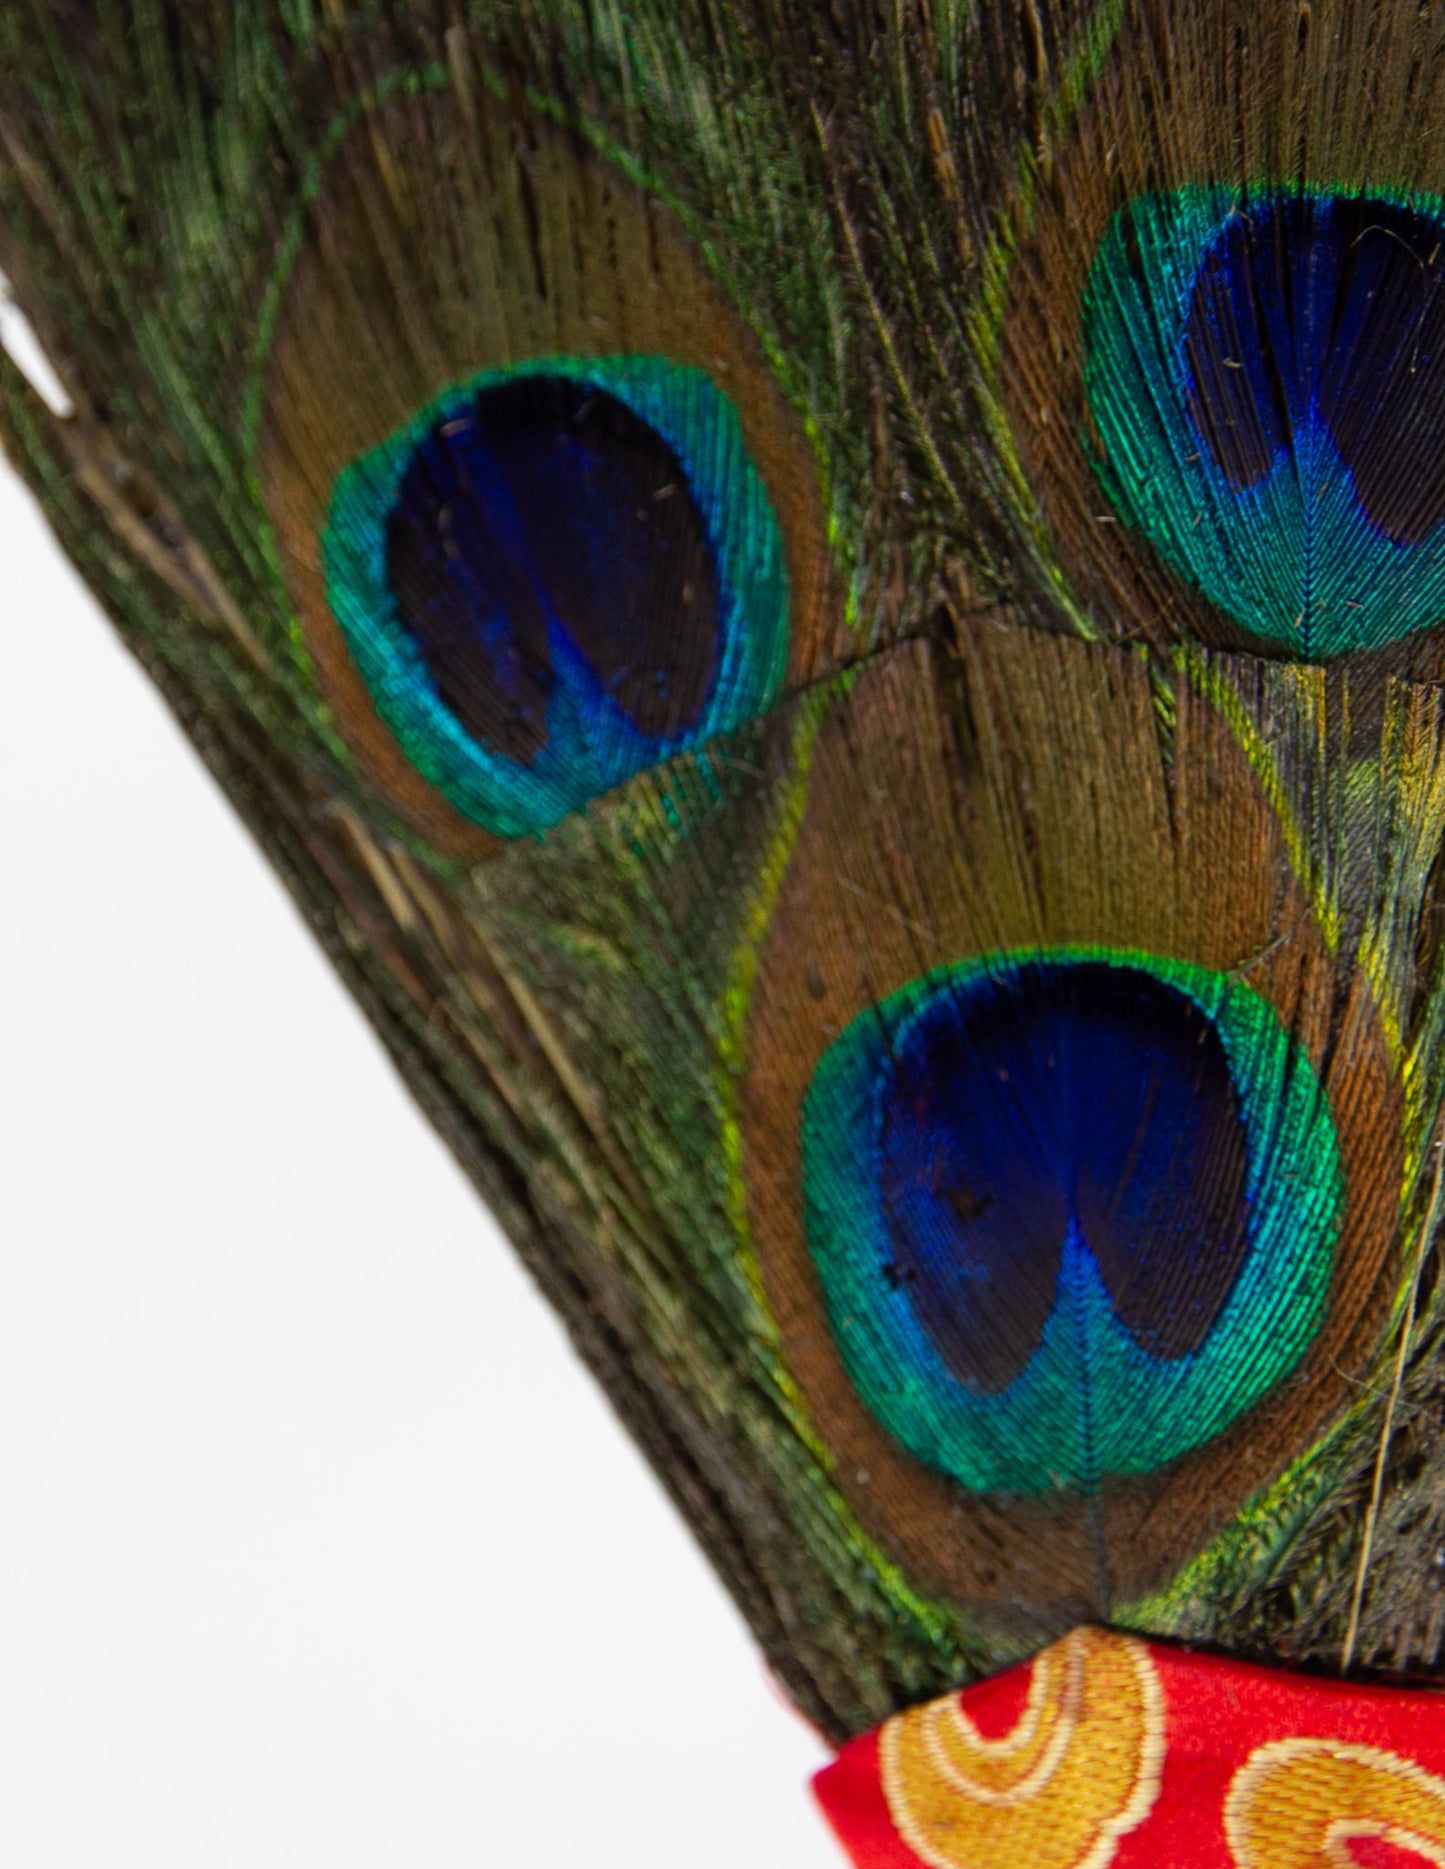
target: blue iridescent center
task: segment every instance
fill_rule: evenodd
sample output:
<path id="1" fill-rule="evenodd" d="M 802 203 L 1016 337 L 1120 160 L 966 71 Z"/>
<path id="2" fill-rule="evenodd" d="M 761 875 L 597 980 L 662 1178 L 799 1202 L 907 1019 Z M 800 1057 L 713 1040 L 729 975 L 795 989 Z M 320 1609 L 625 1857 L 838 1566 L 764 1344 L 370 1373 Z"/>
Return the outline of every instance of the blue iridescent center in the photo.
<path id="1" fill-rule="evenodd" d="M 976 1489 L 1033 1492 L 1156 1468 L 1219 1433 L 1296 1365 L 1324 1314 L 1343 1193 L 1334 1131 L 1317 1078 L 1267 1003 L 1239 982 L 1154 956 L 1059 950 L 969 962 L 925 976 L 852 1024 L 821 1059 L 804 1107 L 803 1150 L 808 1238 L 845 1366 L 877 1417 L 918 1457 Z"/>
<path id="2" fill-rule="evenodd" d="M 559 676 L 591 689 L 594 709 L 613 702 L 620 720 L 645 738 L 672 738 L 697 726 L 716 676 L 720 643 L 716 560 L 708 531 L 675 453 L 660 434 L 611 394 L 565 378 L 517 378 L 481 393 L 470 408 L 427 432 L 403 475 L 387 525 L 387 571 L 400 618 L 419 646 L 443 700 L 476 740 L 530 767 L 549 741 L 548 707 Z"/>
<path id="3" fill-rule="evenodd" d="M 1445 222 L 1437 202 L 1318 192 L 1236 193 L 1220 188 L 1137 199 L 1112 219 L 1090 273 L 1084 300 L 1085 382 L 1103 453 L 1098 469 L 1115 506 L 1173 565 L 1248 632 L 1294 654 L 1320 659 L 1391 641 L 1437 623 L 1445 616 Z"/>
<path id="4" fill-rule="evenodd" d="M 467 816 L 506 837 L 539 830 L 646 767 L 750 718 L 777 692 L 787 660 L 787 582 L 779 529 L 764 487 L 747 454 L 735 409 L 702 372 L 646 356 L 592 360 L 552 359 L 459 384 L 337 478 L 322 546 L 329 600 L 378 710 L 416 766 Z"/>

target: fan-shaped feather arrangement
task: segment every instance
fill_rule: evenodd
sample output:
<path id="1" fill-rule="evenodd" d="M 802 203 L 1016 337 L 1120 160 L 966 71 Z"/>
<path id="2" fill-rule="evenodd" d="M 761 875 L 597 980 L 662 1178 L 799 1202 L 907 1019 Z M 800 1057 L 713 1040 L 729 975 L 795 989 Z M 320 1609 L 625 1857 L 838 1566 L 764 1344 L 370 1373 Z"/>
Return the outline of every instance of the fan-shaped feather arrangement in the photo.
<path id="1" fill-rule="evenodd" d="M 499 1213 L 713 1557 L 798 1705 L 838 1740 L 1092 1624 L 1273 1661 L 1441 1675 L 1438 1221 L 1445 635 L 1445 27 L 1407 4 L 900 6 L 415 4 L 19 5 L 1 19 L 4 263 L 65 375 L 78 413 L 56 423 L 5 373 L 6 438 L 75 554 L 285 875 L 425 1106 Z M 1142 1763 L 1067 1862 L 1109 1862 L 1151 1807 Z M 1240 1778 L 1218 1849 L 1271 1862 L 1269 1798 Z M 1141 1646 L 1096 1662 L 1148 1708 L 1177 1705 Z M 1025 1861 L 970 1854 L 920 1821 L 890 1862 Z M 1095 1652 L 1070 1637 L 1057 1704 L 1083 1720 Z M 878 1742 L 884 1787 L 913 1771 L 901 1739 Z"/>

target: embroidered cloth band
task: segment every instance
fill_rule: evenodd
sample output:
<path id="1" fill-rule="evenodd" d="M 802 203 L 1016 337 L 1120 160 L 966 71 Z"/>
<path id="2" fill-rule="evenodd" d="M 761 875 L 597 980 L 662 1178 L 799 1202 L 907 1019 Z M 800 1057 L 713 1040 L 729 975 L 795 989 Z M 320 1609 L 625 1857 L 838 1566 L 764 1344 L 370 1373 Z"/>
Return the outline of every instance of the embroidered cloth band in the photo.
<path id="1" fill-rule="evenodd" d="M 1445 1694 L 1359 1687 L 1174 1650 L 1105 1631 L 1082 1627 L 1025 1664 L 964 1691 L 907 1711 L 850 1743 L 814 1780 L 818 1799 L 858 1869 L 1260 1869 L 1416 1869 L 1445 1863 Z"/>

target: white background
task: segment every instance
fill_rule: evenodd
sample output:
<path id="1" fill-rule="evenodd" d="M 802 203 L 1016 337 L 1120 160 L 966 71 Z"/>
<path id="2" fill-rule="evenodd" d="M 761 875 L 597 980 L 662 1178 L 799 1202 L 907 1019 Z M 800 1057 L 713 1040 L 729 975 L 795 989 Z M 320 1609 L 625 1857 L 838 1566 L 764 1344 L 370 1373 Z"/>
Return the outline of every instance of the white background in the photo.
<path id="1" fill-rule="evenodd" d="M 0 849 L 0 1863 L 7 1869 L 432 1869 L 627 1864 L 629 1869 L 839 1869 L 841 1859 L 805 1787 L 824 1750 L 776 1695 L 739 1619 L 472 1193 L 421 1119 L 240 826 L 59 554 L 18 482 L 0 479 Z"/>

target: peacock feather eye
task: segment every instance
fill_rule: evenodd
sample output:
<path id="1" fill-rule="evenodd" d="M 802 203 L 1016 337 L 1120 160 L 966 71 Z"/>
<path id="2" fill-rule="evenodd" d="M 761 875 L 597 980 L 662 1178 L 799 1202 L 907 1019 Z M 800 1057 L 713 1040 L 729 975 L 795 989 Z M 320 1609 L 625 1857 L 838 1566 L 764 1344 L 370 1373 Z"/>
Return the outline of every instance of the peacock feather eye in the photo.
<path id="1" fill-rule="evenodd" d="M 1110 220 L 1085 284 L 1083 316 L 1084 376 L 1090 415 L 1099 439 L 1098 476 L 1118 515 L 1141 532 L 1177 572 L 1255 641 L 1316 661 L 1390 642 L 1440 622 L 1445 610 L 1445 223 L 1437 203 L 1407 203 L 1365 194 L 1186 189 L 1133 200 Z"/>
<path id="2" fill-rule="evenodd" d="M 1333 1122 L 1317 1076 L 1268 1003 L 1242 980 L 1155 955 L 1061 950 L 983 956 L 926 974 L 857 1017 L 820 1059 L 803 1106 L 801 1149 L 809 1244 L 840 1350 L 853 1382 L 879 1420 L 915 1457 L 978 1492 L 1036 1493 L 1155 1469 L 1211 1439 L 1297 1366 L 1319 1327 L 1328 1295 L 1343 1194 Z"/>
<path id="3" fill-rule="evenodd" d="M 505 837 L 537 831 L 644 768 L 761 712 L 780 685 L 788 653 L 788 588 L 780 531 L 765 488 L 747 453 L 735 408 L 704 373 L 655 357 L 540 360 L 511 373 L 490 373 L 451 392 L 338 476 L 322 541 L 328 599 L 379 711 L 415 767 L 466 817 Z"/>
<path id="4" fill-rule="evenodd" d="M 1394 1286 L 1406 1147 L 1399 1074 L 1366 969 L 1351 968 L 1290 852 L 1292 832 L 1224 713 L 1179 667 L 1169 682 L 1163 734 L 1158 673 L 1134 653 L 976 621 L 950 654 L 911 644 L 870 665 L 836 700 L 813 749 L 791 854 L 755 958 L 739 1119 L 739 1175 L 758 1271 L 811 1422 L 860 1521 L 912 1578 L 983 1613 L 1049 1620 L 1157 1591 L 1350 1408 L 1379 1345 Z"/>
<path id="5" fill-rule="evenodd" d="M 255 458 L 279 565 L 298 612 L 300 645 L 343 742 L 372 786 L 433 845 L 462 854 L 491 854 L 497 841 L 539 833 L 645 770 L 744 723 L 837 660 L 842 606 L 823 597 L 829 574 L 817 458 L 763 348 L 697 245 L 653 195 L 548 118 L 427 91 L 370 105 L 331 152 L 275 278 Z"/>
<path id="6" fill-rule="evenodd" d="M 1433 128 L 1440 110 L 1434 24 L 1407 9 L 1262 9 L 1216 0 L 1180 11 L 1131 3 L 1110 11 L 1081 53 L 1078 88 L 1061 95 L 1046 175 L 1039 174 L 977 310 L 977 350 L 998 458 L 998 503 L 1017 549 L 1019 601 L 1090 636 L 1217 647 L 1320 664 L 1368 656 L 1370 670 L 1436 682 L 1445 670 L 1445 250 L 1445 167 Z"/>

